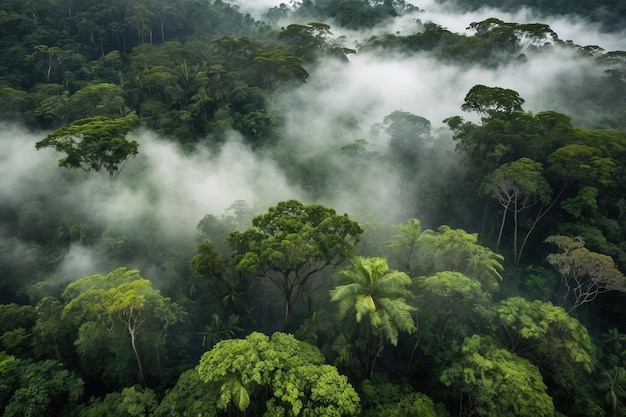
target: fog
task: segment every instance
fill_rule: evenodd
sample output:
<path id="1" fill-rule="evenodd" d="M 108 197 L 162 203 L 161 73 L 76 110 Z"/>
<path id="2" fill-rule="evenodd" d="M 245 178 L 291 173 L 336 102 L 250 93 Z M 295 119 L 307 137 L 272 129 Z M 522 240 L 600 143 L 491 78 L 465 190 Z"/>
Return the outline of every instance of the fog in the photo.
<path id="1" fill-rule="evenodd" d="M 103 229 L 127 230 L 130 236 L 134 228 L 153 227 L 152 235 L 174 245 L 181 241 L 195 246 L 196 225 L 205 215 L 211 214 L 219 218 L 230 205 L 240 200 L 261 211 L 279 201 L 292 198 L 326 204 L 354 216 L 374 213 L 389 222 L 400 222 L 423 215 L 415 210 L 416 186 L 404 183 L 391 166 L 373 164 L 358 168 L 343 159 L 340 148 L 363 138 L 373 152 L 385 153 L 388 137 L 373 134 L 371 128 L 394 110 L 408 111 L 431 121 L 438 148 L 447 159 L 442 165 L 440 175 L 445 176 L 447 167 L 455 166 L 452 140 L 442 120 L 453 115 L 474 116 L 461 112 L 460 107 L 468 90 L 477 83 L 515 89 L 526 101 L 524 108 L 529 111 L 555 110 L 568 114 L 574 110 L 555 94 L 555 87 L 579 83 L 584 75 L 599 73 L 600 69 L 583 60 L 572 51 L 556 49 L 533 57 L 525 63 L 513 63 L 495 69 L 445 64 L 426 53 L 400 56 L 376 51 L 352 55 L 347 63 L 330 60 L 311 70 L 308 83 L 278 95 L 276 102 L 283 110 L 286 123 L 278 146 L 291 150 L 290 160 L 310 165 L 320 157 L 332 171 L 326 195 L 311 194 L 270 152 L 252 152 L 235 132 L 217 152 L 201 145 L 192 152 L 185 152 L 171 141 L 147 130 L 134 131 L 129 138 L 140 143 L 139 156 L 129 161 L 116 181 L 110 183 L 97 174 L 62 169 L 55 163 L 59 155 L 49 149 L 37 151 L 34 144 L 48 132 L 29 133 L 16 126 L 4 126 L 0 133 L 0 145 L 5 150 L 0 157 L 0 199 L 5 207 L 24 208 L 37 201 L 45 201 L 52 216 L 71 213 Z M 513 15 L 487 9 L 461 15 L 430 0 L 415 4 L 423 10 L 361 33 L 333 29 L 333 34 L 352 46 L 376 33 L 410 33 L 419 27 L 418 21 L 432 21 L 454 32 L 464 32 L 469 23 L 494 16 L 506 21 L 548 23 L 559 36 L 580 45 L 598 45 L 608 50 L 623 49 L 623 35 L 605 34 L 582 20 L 568 20 L 562 17 L 539 19 L 527 8 Z M 62 282 L 99 272 L 104 274 L 110 266 L 99 250 L 80 243 L 73 243 L 55 275 Z M 279 1 L 236 1 L 257 17 Z M 24 257 L 25 250 L 15 251 L 15 257 Z M 0 229 L 0 238 L 5 238 L 7 232 Z"/>

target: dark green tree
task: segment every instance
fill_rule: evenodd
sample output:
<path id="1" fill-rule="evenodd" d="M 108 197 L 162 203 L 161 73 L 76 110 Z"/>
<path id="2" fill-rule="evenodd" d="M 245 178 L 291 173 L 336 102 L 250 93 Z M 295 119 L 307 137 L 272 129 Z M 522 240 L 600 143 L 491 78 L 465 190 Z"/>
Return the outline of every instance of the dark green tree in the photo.
<path id="1" fill-rule="evenodd" d="M 314 204 L 307 205 L 295 200 L 289 200 L 269 209 L 267 213 L 255 217 L 252 222 L 254 227 L 242 232 L 234 231 L 228 235 L 227 242 L 234 251 L 238 261 L 237 270 L 250 272 L 262 279 L 268 281 L 280 291 L 285 300 L 284 328 L 288 327 L 293 308 L 304 288 L 315 275 L 326 267 L 338 265 L 350 256 L 363 231 L 357 222 L 345 215 L 338 215 L 333 209 Z"/>
<path id="2" fill-rule="evenodd" d="M 58 160 L 61 167 L 74 169 L 79 168 L 87 172 L 93 171 L 108 174 L 109 179 L 113 180 L 118 176 L 127 160 L 137 155 L 138 142 L 126 140 L 126 136 L 136 125 L 136 119 L 124 117 L 115 119 L 110 119 L 103 117 L 94 117 L 75 121 L 70 126 L 61 128 L 52 133 L 42 140 L 36 143 L 36 148 L 41 149 L 50 147 L 57 151 L 66 154 Z"/>

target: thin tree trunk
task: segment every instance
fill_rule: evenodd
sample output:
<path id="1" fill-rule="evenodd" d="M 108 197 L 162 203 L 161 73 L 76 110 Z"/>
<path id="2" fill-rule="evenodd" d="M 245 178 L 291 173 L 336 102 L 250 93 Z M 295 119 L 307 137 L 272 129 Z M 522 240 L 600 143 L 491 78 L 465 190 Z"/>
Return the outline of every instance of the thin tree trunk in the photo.
<path id="1" fill-rule="evenodd" d="M 140 379 L 145 388 L 145 378 L 142 365 L 140 359 L 136 345 L 135 334 L 135 328 L 134 330 L 131 326 L 130 320 L 127 325 L 128 330 L 131 336 L 131 343 L 138 366 Z"/>

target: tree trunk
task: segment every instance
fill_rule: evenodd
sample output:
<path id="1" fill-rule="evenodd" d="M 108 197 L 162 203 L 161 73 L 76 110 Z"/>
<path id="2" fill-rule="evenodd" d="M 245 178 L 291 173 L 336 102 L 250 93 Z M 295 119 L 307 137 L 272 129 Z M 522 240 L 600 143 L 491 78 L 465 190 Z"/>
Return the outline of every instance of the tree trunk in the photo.
<path id="1" fill-rule="evenodd" d="M 129 333 L 131 337 L 131 343 L 138 366 L 140 381 L 144 386 L 145 388 L 145 378 L 142 365 L 140 359 L 136 345 L 136 337 L 135 330 L 137 329 L 132 328 L 129 320 L 127 323 L 127 328 Z"/>

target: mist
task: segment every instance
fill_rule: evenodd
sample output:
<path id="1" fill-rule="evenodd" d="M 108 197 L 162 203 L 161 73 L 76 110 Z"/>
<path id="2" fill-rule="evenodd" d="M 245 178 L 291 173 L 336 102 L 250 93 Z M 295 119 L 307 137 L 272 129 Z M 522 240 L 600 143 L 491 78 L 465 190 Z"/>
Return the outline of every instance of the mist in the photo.
<path id="1" fill-rule="evenodd" d="M 282 109 L 285 122 L 278 145 L 263 152 L 251 150 L 235 131 L 218 150 L 200 145 L 191 152 L 148 130 L 137 130 L 128 137 L 140 143 L 138 158 L 129 160 L 117 180 L 111 184 L 98 174 L 60 168 L 56 161 L 59 155 L 50 150 L 35 151 L 34 144 L 49 132 L 28 132 L 15 125 L 4 126 L 0 134 L 0 143 L 5 151 L 0 158 L 0 199 L 4 206 L 21 209 L 44 200 L 48 216 L 72 215 L 98 227 L 112 236 L 133 235 L 141 228 L 152 227 L 150 234 L 168 245 L 198 245 L 195 240 L 197 223 L 208 213 L 219 218 L 235 201 L 244 201 L 259 213 L 280 201 L 293 198 L 309 203 L 325 204 L 357 218 L 373 213 L 388 222 L 399 223 L 413 217 L 421 218 L 429 215 L 416 209 L 420 192 L 416 184 L 408 183 L 393 163 L 350 159 L 340 149 L 358 140 L 365 140 L 371 154 L 385 155 L 389 138 L 384 134 L 375 134 L 372 127 L 383 122 L 385 116 L 396 110 L 406 111 L 428 119 L 432 125 L 436 148 L 440 157 L 439 175 L 444 178 L 457 164 L 452 137 L 443 121 L 447 117 L 461 115 L 470 121 L 474 116 L 459 110 L 471 86 L 482 84 L 513 89 L 525 99 L 524 109 L 533 112 L 552 110 L 575 116 L 576 110 L 558 92 L 581 83 L 586 75 L 602 76 L 602 69 L 577 55 L 573 49 L 554 48 L 547 53 L 533 55 L 526 63 L 512 63 L 492 69 L 476 66 L 444 63 L 425 52 L 403 55 L 380 51 L 360 52 L 350 56 L 348 62 L 329 60 L 309 69 L 310 77 L 304 85 L 277 93 L 276 104 Z M 471 22 L 497 17 L 505 21 L 548 23 L 560 37 L 581 45 L 598 45 L 608 50 L 623 48 L 623 34 L 607 34 L 580 19 L 539 17 L 526 8 L 515 14 L 506 14 L 490 8 L 463 14 L 429 0 L 415 4 L 420 10 L 361 32 L 332 29 L 333 35 L 348 47 L 355 47 L 372 35 L 387 33 L 411 34 L 418 30 L 421 22 L 431 21 L 455 32 L 463 33 Z M 81 242 L 74 242 L 65 254 L 55 275 L 61 283 L 94 273 L 106 273 L 111 266 L 102 250 Z M 311 169 L 319 165 L 326 169 L 324 193 L 314 192 L 280 162 L 281 157 Z M 270 7 L 281 4 L 275 1 L 240 1 L 234 2 L 258 18 Z M 28 248 L 16 244 L 15 257 L 24 256 Z M 141 261 L 131 258 L 128 267 L 142 266 Z M 415 177 L 420 177 L 420 167 L 416 167 Z M 0 228 L 0 238 L 9 233 Z"/>

